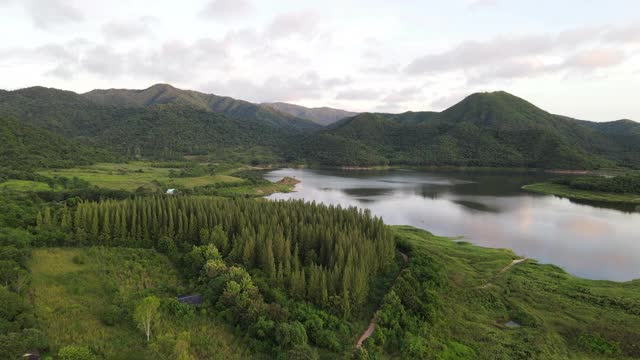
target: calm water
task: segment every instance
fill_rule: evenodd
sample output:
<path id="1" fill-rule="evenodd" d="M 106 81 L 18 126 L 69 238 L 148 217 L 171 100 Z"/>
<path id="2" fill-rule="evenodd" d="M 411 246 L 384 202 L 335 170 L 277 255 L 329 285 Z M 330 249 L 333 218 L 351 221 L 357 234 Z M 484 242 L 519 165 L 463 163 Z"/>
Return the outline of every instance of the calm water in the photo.
<path id="1" fill-rule="evenodd" d="M 571 273 L 585 278 L 624 281 L 640 278 L 640 213 L 633 213 L 631 207 L 609 208 L 600 204 L 584 204 L 557 197 L 533 194 L 520 190 L 520 186 L 549 178 L 548 174 L 513 172 L 431 172 L 395 170 L 382 172 L 297 169 L 282 169 L 268 172 L 265 177 L 274 181 L 288 175 L 301 180 L 294 193 L 271 195 L 271 199 L 302 199 L 346 206 L 356 206 L 369 209 L 389 224 L 405 224 L 423 228 L 437 235 L 462 236 L 469 241 L 482 246 L 513 249 L 516 254 L 537 259 L 541 262 L 556 264 Z"/>

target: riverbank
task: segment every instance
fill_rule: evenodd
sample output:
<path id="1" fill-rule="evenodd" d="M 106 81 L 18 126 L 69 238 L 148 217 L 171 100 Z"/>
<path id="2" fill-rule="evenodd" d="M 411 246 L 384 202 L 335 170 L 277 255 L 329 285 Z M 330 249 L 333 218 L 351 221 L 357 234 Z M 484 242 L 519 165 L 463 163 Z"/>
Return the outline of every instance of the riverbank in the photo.
<path id="1" fill-rule="evenodd" d="M 573 189 L 565 185 L 549 183 L 536 183 L 534 184 L 526 185 L 521 188 L 524 190 L 543 194 L 554 195 L 564 197 L 571 199 L 579 200 L 603 202 L 631 204 L 635 204 L 640 205 L 640 195 L 634 194 L 625 194 L 611 193 Z"/>
<path id="2" fill-rule="evenodd" d="M 640 357 L 640 324 L 637 320 L 640 315 L 640 279 L 623 283 L 582 279 L 571 275 L 554 265 L 540 264 L 530 258 L 510 267 L 518 257 L 510 250 L 479 247 L 466 242 L 459 242 L 408 226 L 392 226 L 400 249 L 406 252 L 411 260 L 377 315 L 376 328 L 371 337 L 364 342 L 364 349 L 370 353 L 378 353 L 389 346 L 394 329 L 403 329 L 402 344 L 393 355 L 418 358 L 423 354 L 431 354 L 438 358 L 473 359 L 511 359 L 516 358 L 571 359 L 614 358 L 629 359 Z M 509 327 L 513 322 L 520 327 Z M 482 286 L 490 282 L 492 286 Z"/>

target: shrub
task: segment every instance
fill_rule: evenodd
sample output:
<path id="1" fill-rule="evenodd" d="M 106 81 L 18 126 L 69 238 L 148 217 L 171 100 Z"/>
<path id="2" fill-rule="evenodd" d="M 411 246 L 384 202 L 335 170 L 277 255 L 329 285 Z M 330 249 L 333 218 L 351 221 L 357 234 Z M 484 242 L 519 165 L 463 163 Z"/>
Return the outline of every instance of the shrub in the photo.
<path id="1" fill-rule="evenodd" d="M 95 360 L 96 357 L 87 346 L 66 346 L 61 348 L 58 354 L 60 360 Z"/>

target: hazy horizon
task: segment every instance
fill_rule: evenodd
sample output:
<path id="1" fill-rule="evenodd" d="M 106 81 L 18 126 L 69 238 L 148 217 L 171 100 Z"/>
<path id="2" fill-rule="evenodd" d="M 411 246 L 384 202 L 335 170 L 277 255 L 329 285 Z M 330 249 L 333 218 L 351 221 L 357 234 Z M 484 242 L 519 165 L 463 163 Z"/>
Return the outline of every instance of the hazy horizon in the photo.
<path id="1" fill-rule="evenodd" d="M 559 3 L 550 1 L 532 3 L 491 0 L 461 0 L 448 3 L 409 0 L 391 4 L 382 1 L 312 2 L 302 1 L 213 0 L 136 2 L 114 1 L 107 4 L 69 0 L 0 0 L 4 20 L 0 28 L 6 34 L 20 34 L 6 38 L 0 49 L 0 87 L 11 90 L 33 86 L 52 87 L 82 93 L 95 89 L 115 88 L 144 89 L 156 83 L 168 83 L 178 88 L 228 96 L 253 102 L 285 102 L 310 107 L 329 107 L 359 112 L 441 111 L 474 92 L 503 90 L 520 97 L 549 112 L 592 121 L 640 120 L 640 113 L 635 94 L 640 93 L 640 2 L 618 0 L 602 5 L 576 0 Z"/>

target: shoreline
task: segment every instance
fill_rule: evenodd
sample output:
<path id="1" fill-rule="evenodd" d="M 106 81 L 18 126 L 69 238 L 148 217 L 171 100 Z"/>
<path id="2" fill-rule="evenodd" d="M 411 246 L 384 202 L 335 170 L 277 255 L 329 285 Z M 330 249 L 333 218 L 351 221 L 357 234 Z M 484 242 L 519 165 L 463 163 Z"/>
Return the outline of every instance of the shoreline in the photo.
<path id="1" fill-rule="evenodd" d="M 640 211 L 640 195 L 601 192 L 573 189 L 565 185 L 542 182 L 540 183 L 529 184 L 521 187 L 523 190 L 536 193 L 563 197 L 574 200 L 578 200 L 600 202 L 604 202 L 614 204 L 618 204 L 637 205 L 636 211 Z"/>

